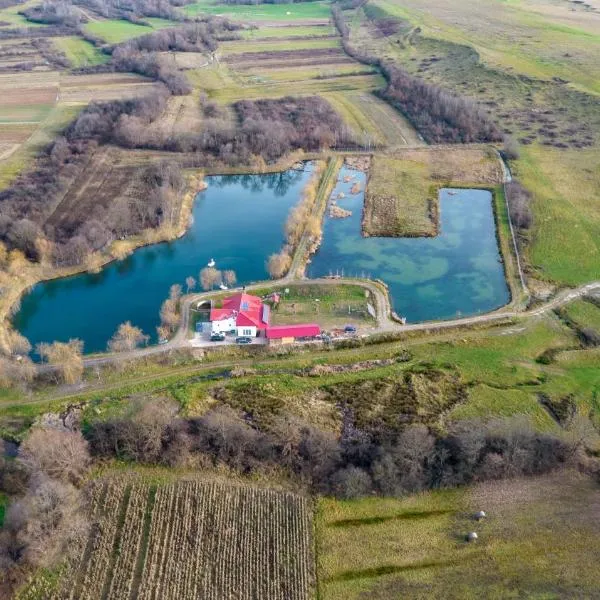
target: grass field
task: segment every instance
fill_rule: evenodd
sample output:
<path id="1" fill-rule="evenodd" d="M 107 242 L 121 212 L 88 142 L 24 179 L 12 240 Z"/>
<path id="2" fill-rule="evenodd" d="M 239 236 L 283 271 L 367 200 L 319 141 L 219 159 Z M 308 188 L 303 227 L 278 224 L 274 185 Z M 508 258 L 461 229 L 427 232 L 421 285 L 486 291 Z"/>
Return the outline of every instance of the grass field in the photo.
<path id="1" fill-rule="evenodd" d="M 572 319 L 580 328 L 590 328 L 600 333 L 600 306 L 585 300 L 578 300 L 567 306 L 564 311 L 570 319 Z"/>
<path id="2" fill-rule="evenodd" d="M 312 512 L 310 501 L 292 493 L 232 484 L 196 480 L 150 483 L 114 477 L 92 483 L 90 506 L 91 519 L 96 522 L 84 549 L 72 557 L 70 566 L 54 585 L 52 580 L 37 581 L 16 598 L 59 598 L 72 594 L 80 600 L 96 600 L 100 598 L 178 599 L 200 597 L 208 600 L 269 598 L 275 600 L 309 600 L 314 584 L 312 533 Z"/>
<path id="3" fill-rule="evenodd" d="M 271 312 L 272 323 L 278 325 L 282 324 L 314 322 L 318 323 L 324 328 L 343 327 L 350 322 L 361 328 L 365 326 L 373 326 L 375 322 L 368 312 L 367 305 L 369 301 L 364 287 L 348 285 L 330 285 L 324 286 L 307 284 L 290 286 L 288 295 L 280 289 L 281 299 L 280 305 Z"/>
<path id="4" fill-rule="evenodd" d="M 79 68 L 79 67 L 96 65 L 104 63 L 108 61 L 110 57 L 100 51 L 90 43 L 83 39 L 75 36 L 70 36 L 66 37 L 57 37 L 52 39 L 57 48 L 64 53 L 70 62 L 72 67 Z"/>
<path id="5" fill-rule="evenodd" d="M 317 1 L 288 4 L 233 5 L 215 4 L 210 1 L 200 2 L 186 5 L 183 9 L 186 14 L 193 16 L 200 14 L 211 14 L 227 16 L 232 19 L 250 22 L 275 22 L 288 23 L 309 21 L 328 22 L 330 18 L 330 6 L 328 2 L 321 2 Z"/>
<path id="6" fill-rule="evenodd" d="M 595 540 L 600 533 L 599 525 L 600 497 L 598 485 L 590 478 L 569 471 L 541 478 L 488 483 L 461 489 L 425 493 L 398 500 L 372 498 L 356 501 L 322 500 L 319 505 L 317 523 L 320 595 L 323 600 L 336 600 L 408 598 L 414 599 L 539 598 L 558 598 L 593 597 L 600 584 L 600 573 L 596 567 L 600 554 Z M 469 531 L 478 531 L 479 541 L 469 544 L 464 541 Z M 489 515 L 483 522 L 476 522 L 471 515 L 482 509 Z"/>
<path id="7" fill-rule="evenodd" d="M 162 19 L 145 18 L 144 21 L 149 23 L 149 26 L 138 25 L 125 20 L 115 19 L 111 19 L 88 22 L 84 28 L 91 34 L 99 37 L 112 44 L 118 43 L 153 32 L 153 30 L 168 27 L 175 27 L 177 23 Z"/>

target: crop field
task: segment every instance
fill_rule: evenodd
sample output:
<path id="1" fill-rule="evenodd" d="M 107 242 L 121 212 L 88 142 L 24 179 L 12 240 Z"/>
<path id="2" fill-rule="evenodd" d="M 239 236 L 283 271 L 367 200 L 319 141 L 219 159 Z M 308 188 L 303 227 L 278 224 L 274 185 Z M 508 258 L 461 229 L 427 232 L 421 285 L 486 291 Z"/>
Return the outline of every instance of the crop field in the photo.
<path id="1" fill-rule="evenodd" d="M 353 501 L 322 500 L 318 509 L 317 529 L 320 595 L 325 600 L 383 599 L 396 598 L 461 599 L 523 597 L 565 598 L 594 597 L 600 583 L 600 575 L 597 567 L 600 551 L 595 541 L 600 533 L 600 497 L 597 483 L 591 478 L 570 471 L 544 477 L 492 482 L 454 490 L 430 492 L 401 499 L 375 498 Z M 489 517 L 477 523 L 471 515 L 483 509 Z M 466 543 L 465 536 L 475 530 L 480 538 L 476 543 Z"/>
<path id="2" fill-rule="evenodd" d="M 260 41 L 260 51 L 268 53 L 284 51 L 326 48 L 340 48 L 340 41 L 338 37 L 334 36 L 329 37 L 304 39 L 282 40 L 275 40 L 265 39 Z M 219 47 L 219 52 L 226 57 L 233 54 L 239 54 L 247 52 L 255 52 L 257 49 L 257 42 L 243 40 L 241 41 L 230 41 L 221 43 Z"/>
<path id="3" fill-rule="evenodd" d="M 18 38 L 16 39 L 10 39 L 0 40 L 0 72 L 7 72 L 26 63 L 32 67 L 31 69 L 37 72 L 42 71 L 49 71 L 51 68 L 35 46 L 31 42 L 29 38 Z"/>
<path id="4" fill-rule="evenodd" d="M 436 235 L 438 228 L 438 191 L 440 187 L 451 185 L 486 185 L 495 186 L 503 182 L 503 174 L 499 159 L 493 149 L 462 147 L 440 149 L 423 147 L 422 149 L 400 149 L 392 156 L 375 156 L 371 163 L 369 180 L 366 193 L 363 220 L 363 233 L 368 236 L 402 236 L 415 237 Z"/>
<path id="5" fill-rule="evenodd" d="M 189 598 L 220 600 L 234 599 L 307 600 L 312 597 L 314 582 L 312 547 L 312 508 L 309 500 L 292 493 L 225 483 L 180 480 L 172 483 L 149 484 L 110 478 L 94 484 L 90 504 L 92 519 L 98 523 L 92 530 L 85 550 L 73 558 L 71 566 L 52 590 L 50 583 L 37 582 L 37 590 L 46 588 L 45 599 L 74 598 L 78 600 L 117 599 L 163 600 Z M 24 591 L 20 600 L 37 597 Z"/>
<path id="6" fill-rule="evenodd" d="M 287 25 L 285 26 L 274 26 L 243 30 L 240 34 L 243 39 L 271 39 L 312 38 L 327 37 L 337 35 L 335 28 L 330 25 L 297 26 L 293 25 Z"/>
<path id="7" fill-rule="evenodd" d="M 68 36 L 66 37 L 57 37 L 52 40 L 58 49 L 63 52 L 70 62 L 72 67 L 76 68 L 101 64 L 108 61 L 109 57 L 101 52 L 89 42 L 78 37 L 74 36 Z"/>
<path id="8" fill-rule="evenodd" d="M 62 75 L 60 81 L 60 101 L 66 103 L 73 103 L 86 104 L 91 101 L 109 100 L 129 98 L 150 93 L 152 89 L 160 87 L 157 83 L 142 76 L 131 74 L 107 73 L 100 73 L 96 74 L 76 75 Z"/>

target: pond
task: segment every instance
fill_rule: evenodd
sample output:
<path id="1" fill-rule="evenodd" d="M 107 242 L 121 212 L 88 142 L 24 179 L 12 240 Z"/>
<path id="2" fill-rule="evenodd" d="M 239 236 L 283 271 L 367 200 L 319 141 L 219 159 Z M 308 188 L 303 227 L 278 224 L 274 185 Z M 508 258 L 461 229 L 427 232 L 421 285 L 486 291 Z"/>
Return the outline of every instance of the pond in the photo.
<path id="1" fill-rule="evenodd" d="M 221 176 L 207 177 L 208 189 L 198 194 L 193 210 L 193 222 L 187 234 L 176 241 L 140 248 L 125 260 L 112 263 L 97 274 L 83 274 L 38 284 L 23 298 L 21 308 L 13 323 L 33 344 L 78 338 L 83 340 L 86 353 L 104 351 L 109 338 L 121 322 L 129 320 L 155 339 L 159 310 L 172 284 L 179 283 L 185 288 L 185 278 L 190 275 L 196 278 L 212 257 L 218 269 L 235 269 L 240 284 L 267 278 L 266 260 L 270 254 L 280 250 L 283 240 L 283 226 L 290 208 L 296 204 L 313 170 L 311 162 L 302 169 L 267 175 Z M 344 192 L 346 198 L 338 200 L 339 206 L 353 211 L 347 219 L 325 218 L 323 243 L 306 271 L 312 277 L 338 273 L 379 278 L 388 283 L 395 311 L 411 322 L 449 318 L 486 312 L 507 303 L 510 299 L 497 242 L 491 193 L 483 190 L 441 190 L 440 195 L 441 234 L 434 238 L 362 238 L 361 231 L 363 192 L 351 195 L 350 188 L 357 180 L 364 191 L 365 173 L 343 167 L 333 194 Z M 352 182 L 342 181 L 350 173 Z"/>
<path id="2" fill-rule="evenodd" d="M 256 175 L 206 177 L 208 189 L 198 194 L 193 210 L 193 223 L 185 236 L 172 242 L 140 248 L 125 260 L 111 263 L 98 274 L 83 274 L 38 284 L 23 298 L 21 308 L 13 323 L 34 345 L 40 342 L 65 341 L 71 338 L 83 339 L 85 352 L 105 351 L 107 342 L 120 323 L 129 320 L 157 341 L 155 329 L 159 322 L 159 309 L 173 283 L 180 283 L 185 288 L 185 278 L 190 275 L 198 279 L 198 273 L 213 258 L 218 269 L 234 269 L 240 283 L 267 279 L 266 260 L 269 255 L 280 250 L 283 242 L 283 226 L 291 207 L 297 203 L 313 169 L 312 163 L 306 163 L 303 169 L 291 169 L 283 173 Z"/>
<path id="3" fill-rule="evenodd" d="M 333 195 L 336 199 L 341 191 L 345 197 L 336 201 L 339 207 L 352 211 L 352 215 L 344 219 L 325 217 L 322 244 L 306 271 L 310 277 L 329 275 L 366 276 L 382 279 L 388 284 L 395 311 L 409 322 L 445 319 L 487 312 L 508 303 L 510 299 L 497 239 L 491 192 L 477 189 L 441 189 L 440 194 L 440 234 L 433 238 L 365 238 L 360 235 L 366 173 L 345 167 L 341 170 Z M 361 192 L 353 195 L 350 190 L 355 181 L 360 183 Z M 347 175 L 352 177 L 351 181 L 343 182 Z"/>

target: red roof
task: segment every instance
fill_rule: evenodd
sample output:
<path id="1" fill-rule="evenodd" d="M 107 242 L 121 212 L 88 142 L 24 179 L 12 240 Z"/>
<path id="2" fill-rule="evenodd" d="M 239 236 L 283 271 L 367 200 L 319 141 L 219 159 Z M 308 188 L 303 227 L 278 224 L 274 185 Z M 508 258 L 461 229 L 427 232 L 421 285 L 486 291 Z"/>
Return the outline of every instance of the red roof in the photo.
<path id="1" fill-rule="evenodd" d="M 290 337 L 313 337 L 320 334 L 320 326 L 316 324 L 298 324 L 294 325 L 269 326 L 266 330 L 266 337 L 269 339 L 278 339 Z"/>
<path id="2" fill-rule="evenodd" d="M 224 308 L 212 308 L 210 312 L 210 321 L 214 321 L 223 320 L 231 317 L 235 314 L 232 310 Z"/>
<path id="3" fill-rule="evenodd" d="M 212 321 L 226 319 L 232 317 L 236 317 L 236 326 L 254 326 L 260 329 L 265 329 L 268 325 L 268 311 L 263 310 L 263 305 L 262 300 L 258 297 L 243 293 L 223 299 L 223 308 L 211 308 L 210 319 Z"/>

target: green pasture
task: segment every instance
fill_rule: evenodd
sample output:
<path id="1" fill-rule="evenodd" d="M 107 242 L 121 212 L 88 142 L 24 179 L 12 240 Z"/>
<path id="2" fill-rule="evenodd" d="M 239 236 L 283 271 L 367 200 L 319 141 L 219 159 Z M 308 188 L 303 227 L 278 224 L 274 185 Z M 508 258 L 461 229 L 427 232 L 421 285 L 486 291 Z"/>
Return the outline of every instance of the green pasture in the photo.
<path id="1" fill-rule="evenodd" d="M 177 27 L 177 23 L 163 19 L 153 18 L 145 18 L 144 21 L 148 22 L 149 26 L 135 24 L 125 20 L 119 19 L 111 19 L 89 22 L 84 27 L 92 35 L 99 37 L 112 44 L 118 43 L 150 33 L 154 30 L 169 27 Z"/>
<path id="2" fill-rule="evenodd" d="M 262 21 L 291 22 L 305 20 L 320 20 L 327 21 L 330 17 L 330 3 L 317 1 L 315 2 L 307 2 L 279 4 L 233 5 L 223 5 L 210 2 L 199 2 L 187 5 L 182 9 L 188 16 L 195 16 L 201 14 L 210 14 L 227 16 L 232 19 L 246 21 Z"/>
<path id="3" fill-rule="evenodd" d="M 69 36 L 65 37 L 60 37 L 52 38 L 53 42 L 59 51 L 63 52 L 74 68 L 102 64 L 108 61 L 110 57 L 99 50 L 89 42 L 81 38 L 74 36 Z"/>

